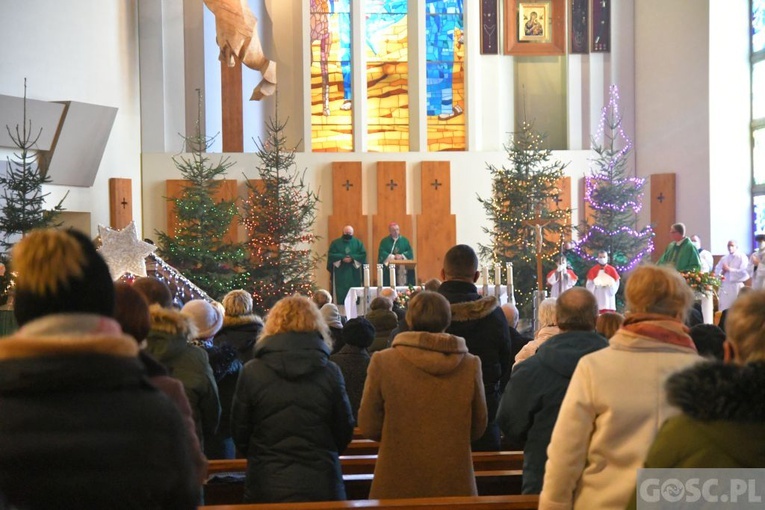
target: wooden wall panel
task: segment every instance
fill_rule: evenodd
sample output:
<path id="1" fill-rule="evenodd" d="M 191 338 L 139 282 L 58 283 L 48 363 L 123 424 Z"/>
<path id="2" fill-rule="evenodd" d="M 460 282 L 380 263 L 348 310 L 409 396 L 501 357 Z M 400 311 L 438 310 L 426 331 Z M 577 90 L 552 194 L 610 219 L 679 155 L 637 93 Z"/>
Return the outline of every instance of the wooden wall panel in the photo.
<path id="1" fill-rule="evenodd" d="M 669 233 L 671 225 L 677 222 L 676 217 L 676 173 L 666 173 L 664 174 L 654 174 L 650 176 L 650 221 L 653 227 L 655 233 L 654 244 L 654 251 L 651 258 L 654 262 L 658 260 L 667 246 L 671 241 Z"/>
<path id="2" fill-rule="evenodd" d="M 234 67 L 228 67 L 225 62 L 221 62 L 221 87 L 222 109 L 222 152 L 243 152 L 243 102 L 242 79 L 242 64 L 237 61 Z"/>
<path id="3" fill-rule="evenodd" d="M 133 220 L 132 207 L 132 179 L 120 178 L 109 178 L 110 226 L 113 229 L 120 230 L 127 226 Z"/>
<path id="4" fill-rule="evenodd" d="M 585 197 L 587 177 L 584 177 L 579 180 L 579 198 L 580 196 L 579 205 L 580 209 L 579 220 L 580 225 L 587 224 L 593 225 L 594 220 L 593 210 L 588 202 L 585 201 Z"/>
<path id="5" fill-rule="evenodd" d="M 332 162 L 332 208 L 333 212 L 328 218 L 327 247 L 333 240 L 342 236 L 343 226 L 350 225 L 354 228 L 354 236 L 363 242 L 367 252 L 367 264 L 372 256 L 370 249 L 367 224 L 367 216 L 362 213 L 362 177 L 361 162 Z"/>
<path id="6" fill-rule="evenodd" d="M 457 244 L 456 235 L 456 216 L 451 213 L 451 194 L 450 163 L 445 161 L 433 162 L 424 161 L 421 165 L 421 194 L 422 212 L 417 217 L 417 250 L 414 255 L 418 262 L 418 278 L 424 282 L 431 278 L 440 278 L 444 255 L 453 246 Z"/>
<path id="7" fill-rule="evenodd" d="M 379 243 L 385 237 L 389 235 L 388 225 L 392 222 L 398 223 L 400 227 L 400 234 L 412 242 L 415 260 L 419 259 L 417 249 L 413 235 L 413 219 L 411 215 L 407 215 L 406 206 L 407 189 L 406 178 L 406 162 L 377 162 L 377 212 L 373 217 L 373 229 L 372 250 L 368 249 L 370 264 L 377 264 Z M 376 271 L 372 271 L 372 278 L 376 285 Z"/>
<path id="8" fill-rule="evenodd" d="M 214 197 L 216 201 L 233 201 L 237 199 L 237 180 L 226 179 L 222 181 Z M 183 180 L 166 180 L 166 198 L 176 198 L 180 196 L 183 188 L 187 185 L 189 181 Z M 177 218 L 175 214 L 173 201 L 167 200 L 167 233 L 170 237 L 174 237 L 175 230 L 178 225 Z M 238 221 L 235 216 L 231 222 L 227 233 L 223 240 L 228 243 L 233 243 L 237 242 L 237 233 Z"/>

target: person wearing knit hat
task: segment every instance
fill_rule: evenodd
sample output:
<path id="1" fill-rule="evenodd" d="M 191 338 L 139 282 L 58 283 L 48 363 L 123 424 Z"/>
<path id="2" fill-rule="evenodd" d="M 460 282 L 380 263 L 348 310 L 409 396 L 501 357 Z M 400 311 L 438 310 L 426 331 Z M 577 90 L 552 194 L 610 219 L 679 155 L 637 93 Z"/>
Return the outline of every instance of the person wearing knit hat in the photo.
<path id="1" fill-rule="evenodd" d="M 175 404 L 147 382 L 143 365 L 138 358 L 138 344 L 124 333 L 113 317 L 115 293 L 108 267 L 84 233 L 46 229 L 29 232 L 12 250 L 12 263 L 16 278 L 17 301 L 14 312 L 21 329 L 0 342 L 0 490 L 10 506 L 21 508 L 195 508 L 199 498 L 199 484 L 188 447 L 189 437 Z M 150 477 L 143 468 L 152 466 Z"/>
<path id="2" fill-rule="evenodd" d="M 370 360 L 368 349 L 375 337 L 375 328 L 365 317 L 358 317 L 347 321 L 343 329 L 343 338 L 345 345 L 336 353 L 330 356 L 330 360 L 336 363 L 342 371 L 346 386 L 346 391 L 351 404 L 354 420 L 356 420 L 366 379 L 367 370 Z"/>
<path id="3" fill-rule="evenodd" d="M 339 352 L 342 348 L 344 344 L 343 335 L 343 325 L 339 311 L 336 305 L 332 303 L 326 303 L 321 307 L 320 311 L 323 318 L 329 329 L 333 341 L 332 354 Z"/>
<path id="4" fill-rule="evenodd" d="M 201 345 L 214 337 L 217 332 L 221 329 L 223 322 L 223 313 L 221 309 L 207 301 L 202 299 L 194 299 L 186 303 L 181 310 L 182 314 L 188 316 L 191 320 L 195 328 L 195 332 L 194 339 L 197 344 Z"/>

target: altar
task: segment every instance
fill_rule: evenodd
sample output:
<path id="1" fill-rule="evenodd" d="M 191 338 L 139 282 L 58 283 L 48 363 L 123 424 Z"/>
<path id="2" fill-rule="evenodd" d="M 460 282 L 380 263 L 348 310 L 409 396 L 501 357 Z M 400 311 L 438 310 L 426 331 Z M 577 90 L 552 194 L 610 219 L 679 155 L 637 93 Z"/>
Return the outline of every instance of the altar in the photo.
<path id="1" fill-rule="evenodd" d="M 345 315 L 347 319 L 351 319 L 363 314 L 364 287 L 353 287 L 349 290 L 344 303 Z M 489 295 L 499 295 L 500 304 L 504 304 L 508 302 L 507 285 L 494 286 L 496 285 L 487 285 Z M 377 296 L 378 291 L 378 287 L 368 287 L 367 304 Z M 405 292 L 410 288 L 407 286 L 397 286 L 396 291 L 400 294 Z M 484 295 L 485 286 L 477 285 L 478 293 Z M 415 285 L 414 289 L 418 290 L 422 288 Z"/>

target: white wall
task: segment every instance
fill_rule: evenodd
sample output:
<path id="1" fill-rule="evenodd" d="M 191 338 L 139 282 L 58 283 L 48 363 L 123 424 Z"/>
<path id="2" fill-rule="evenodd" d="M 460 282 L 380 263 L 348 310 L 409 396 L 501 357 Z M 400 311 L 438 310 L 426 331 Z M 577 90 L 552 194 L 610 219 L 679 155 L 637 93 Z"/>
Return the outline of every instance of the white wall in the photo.
<path id="1" fill-rule="evenodd" d="M 140 170 L 140 132 L 136 6 L 134 0 L 107 2 L 100 0 L 79 0 L 75 2 L 59 2 L 47 0 L 27 0 L 23 2 L 0 0 L 0 9 L 4 42 L 0 47 L 0 94 L 22 96 L 24 77 L 28 79 L 28 98 L 48 101 L 71 100 L 119 108 L 117 115 L 93 188 L 45 186 L 50 193 L 48 204 L 55 204 L 69 191 L 64 207 L 71 212 L 91 212 L 91 236 L 96 234 L 98 224 L 109 225 L 108 178 L 116 177 L 133 179 L 133 210 L 140 230 L 141 193 Z"/>

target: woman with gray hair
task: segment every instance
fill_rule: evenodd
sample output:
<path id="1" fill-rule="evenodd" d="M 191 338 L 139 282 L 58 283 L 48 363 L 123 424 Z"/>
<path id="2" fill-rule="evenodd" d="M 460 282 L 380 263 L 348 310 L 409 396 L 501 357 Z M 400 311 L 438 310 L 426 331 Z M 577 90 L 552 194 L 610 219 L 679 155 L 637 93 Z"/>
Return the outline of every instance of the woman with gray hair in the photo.
<path id="1" fill-rule="evenodd" d="M 269 312 L 262 335 L 255 345 L 253 359 L 243 367 L 237 386 L 232 409 L 232 435 L 237 449 L 248 458 L 244 502 L 283 502 L 341 500 L 346 499 L 339 457 L 352 438 L 354 420 L 341 371 L 329 358 L 331 345 L 328 329 L 318 309 L 308 298 L 296 295 L 279 300 Z"/>
<path id="2" fill-rule="evenodd" d="M 539 327 L 536 332 L 533 340 L 524 345 L 514 359 L 517 364 L 534 355 L 540 346 L 548 339 L 560 333 L 560 330 L 557 325 L 556 308 L 556 298 L 546 298 L 540 303 L 538 317 Z"/>

